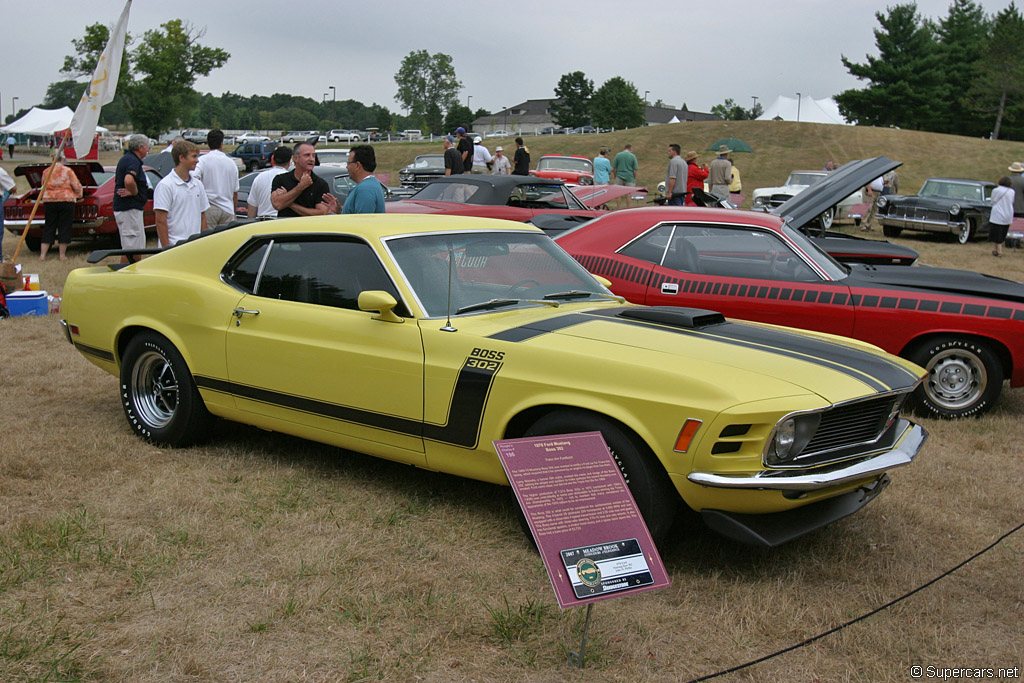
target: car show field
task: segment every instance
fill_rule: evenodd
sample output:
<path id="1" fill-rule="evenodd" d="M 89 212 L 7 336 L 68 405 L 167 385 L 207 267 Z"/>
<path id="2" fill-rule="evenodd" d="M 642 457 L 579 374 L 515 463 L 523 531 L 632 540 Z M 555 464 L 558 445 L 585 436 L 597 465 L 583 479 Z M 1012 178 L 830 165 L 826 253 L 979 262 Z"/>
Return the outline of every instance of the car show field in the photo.
<path id="1" fill-rule="evenodd" d="M 141 440 L 125 420 L 119 380 L 88 361 L 68 343 L 57 321 L 74 306 L 51 315 L 0 320 L 0 384 L 5 405 L 0 480 L 0 680 L 377 680 L 688 681 L 782 650 L 856 618 L 929 582 L 1021 525 L 1024 453 L 1020 437 L 1024 391 L 1008 387 L 983 417 L 955 421 L 909 416 L 930 434 L 914 463 L 896 470 L 886 491 L 856 514 L 770 550 L 751 548 L 711 532 L 693 515 L 682 513 L 661 552 L 672 583 L 669 588 L 602 604 L 594 611 L 585 673 L 566 670 L 566 651 L 578 647 L 584 612 L 558 610 L 539 557 L 523 535 L 507 487 L 369 456 L 257 426 L 220 420 L 205 443 L 175 449 Z M 1020 625 L 1024 619 L 1024 534 L 1017 532 L 962 568 L 887 610 L 723 680 L 906 682 L 914 665 L 1021 667 Z M 860 158 L 881 154 L 901 161 L 902 186 L 916 189 L 928 176 L 998 177 L 996 159 L 1024 157 L 1024 145 L 941 136 L 941 156 L 915 132 L 747 122 L 654 127 L 599 136 L 548 136 L 530 143 L 533 153 L 590 154 L 589 145 L 632 143 L 641 154 L 641 183 L 653 185 L 664 175 L 664 147 L 676 138 L 738 136 L 767 153 L 739 157 L 749 187 L 778 185 L 792 168 L 818 168 L 825 157 Z M 923 267 L 958 268 L 1024 283 L 1024 250 L 1010 248 L 997 260 L 982 243 L 963 244 L 940 235 L 907 232 L 891 241 L 918 250 Z M 525 315 L 554 321 L 583 305 L 563 301 L 519 310 L 464 311 L 454 322 L 462 334 Z M 75 242 L 66 262 L 42 261 L 23 249 L 20 262 L 52 294 L 61 295 L 71 270 L 84 267 L 92 245 Z M 376 146 L 380 172 L 396 174 L 418 154 L 434 153 L 439 143 L 411 142 Z M 182 296 L 179 306 L 197 308 L 211 296 Z M 491 244 L 460 262 L 505 253 Z M 282 367 L 248 370 L 289 379 Z M 402 374 L 394 365 L 377 364 L 389 378 Z M 422 300 L 423 311 L 437 313 L 438 301 Z M 366 375 L 351 390 L 382 381 Z M 10 256 L 15 238 L 7 234 L 2 251 Z M 220 316 L 235 326 L 231 305 Z M 839 220 L 833 229 L 854 230 Z"/>

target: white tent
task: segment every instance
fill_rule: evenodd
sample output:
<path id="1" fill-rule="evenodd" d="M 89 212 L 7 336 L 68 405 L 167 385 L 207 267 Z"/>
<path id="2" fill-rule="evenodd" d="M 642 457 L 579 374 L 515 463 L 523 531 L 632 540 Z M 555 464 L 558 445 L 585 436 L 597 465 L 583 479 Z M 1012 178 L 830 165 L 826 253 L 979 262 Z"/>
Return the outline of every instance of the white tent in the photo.
<path id="1" fill-rule="evenodd" d="M 788 121 L 794 121 L 848 125 L 839 112 L 838 106 L 832 98 L 827 98 L 816 100 L 805 94 L 799 99 L 782 96 L 778 96 L 772 104 L 765 108 L 764 113 L 756 120 L 771 120 L 778 118 Z"/>
<path id="2" fill-rule="evenodd" d="M 73 111 L 66 106 L 55 110 L 48 110 L 34 107 L 22 117 L 4 127 L 0 127 L 0 131 L 11 134 L 50 135 L 57 131 L 68 129 L 73 116 Z M 106 128 L 98 126 L 97 131 L 101 133 L 107 132 Z"/>

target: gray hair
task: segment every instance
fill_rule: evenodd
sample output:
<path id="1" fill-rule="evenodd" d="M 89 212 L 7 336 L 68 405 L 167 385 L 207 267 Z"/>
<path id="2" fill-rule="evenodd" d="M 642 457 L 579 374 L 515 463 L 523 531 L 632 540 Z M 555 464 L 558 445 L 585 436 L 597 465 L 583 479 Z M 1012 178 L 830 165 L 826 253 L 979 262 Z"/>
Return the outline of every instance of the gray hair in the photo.
<path id="1" fill-rule="evenodd" d="M 127 138 L 127 147 L 129 151 L 134 152 L 142 148 L 150 145 L 150 140 L 148 136 L 141 134 L 133 134 Z"/>

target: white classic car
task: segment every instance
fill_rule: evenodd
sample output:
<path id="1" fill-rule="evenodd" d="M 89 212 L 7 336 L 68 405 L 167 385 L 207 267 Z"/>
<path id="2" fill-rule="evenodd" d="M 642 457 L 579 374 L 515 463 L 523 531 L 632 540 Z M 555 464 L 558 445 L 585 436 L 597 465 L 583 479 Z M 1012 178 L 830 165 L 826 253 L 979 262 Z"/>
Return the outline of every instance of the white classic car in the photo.
<path id="1" fill-rule="evenodd" d="M 767 212 L 779 206 L 812 185 L 827 177 L 828 172 L 823 170 L 799 170 L 791 172 L 784 186 L 755 189 L 753 193 L 752 210 Z M 845 218 L 850 208 L 855 205 L 863 202 L 862 191 L 858 190 L 840 201 L 836 206 L 822 214 L 820 218 L 823 229 L 829 229 L 836 218 Z"/>

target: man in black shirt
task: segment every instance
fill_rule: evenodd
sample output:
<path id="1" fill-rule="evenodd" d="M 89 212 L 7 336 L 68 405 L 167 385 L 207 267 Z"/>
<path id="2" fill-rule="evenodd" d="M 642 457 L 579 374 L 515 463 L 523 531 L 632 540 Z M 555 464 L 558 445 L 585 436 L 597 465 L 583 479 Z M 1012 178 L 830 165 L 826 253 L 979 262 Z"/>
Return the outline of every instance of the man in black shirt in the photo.
<path id="1" fill-rule="evenodd" d="M 473 162 L 474 154 L 474 144 L 464 127 L 458 127 L 455 132 L 458 139 L 457 148 L 463 164 L 463 173 L 470 173 Z"/>
<path id="2" fill-rule="evenodd" d="M 529 175 L 530 158 L 530 154 L 521 137 L 517 137 L 515 141 L 517 148 L 514 155 L 512 175 Z"/>
<path id="3" fill-rule="evenodd" d="M 446 176 L 463 174 L 463 166 L 461 156 L 454 146 L 455 140 L 453 136 L 447 135 L 444 139 L 443 143 L 444 149 L 444 163 Z"/>
<path id="4" fill-rule="evenodd" d="M 319 215 L 337 212 L 338 204 L 334 195 L 330 193 L 328 183 L 313 172 L 316 156 L 314 147 L 306 141 L 295 145 L 293 156 L 294 168 L 292 172 L 281 173 L 273 179 L 271 193 L 271 203 L 278 212 L 278 218 Z"/>
<path id="5" fill-rule="evenodd" d="M 141 134 L 134 134 L 128 138 L 127 149 L 117 165 L 115 175 L 115 191 L 113 199 L 113 209 L 122 249 L 145 249 L 146 239 L 144 224 L 144 208 L 151 195 L 143 165 L 141 160 L 151 151 L 149 137 Z M 123 256 L 122 263 L 128 263 L 129 259 Z"/>

